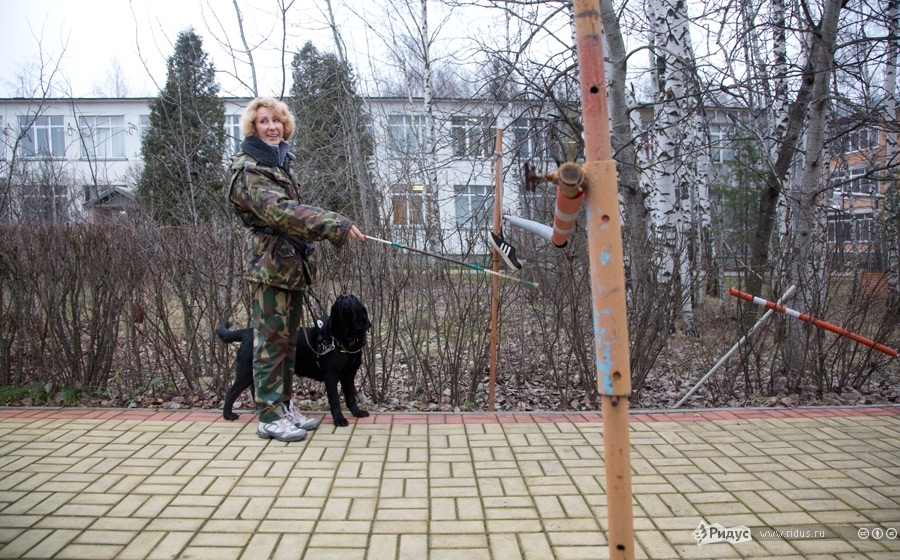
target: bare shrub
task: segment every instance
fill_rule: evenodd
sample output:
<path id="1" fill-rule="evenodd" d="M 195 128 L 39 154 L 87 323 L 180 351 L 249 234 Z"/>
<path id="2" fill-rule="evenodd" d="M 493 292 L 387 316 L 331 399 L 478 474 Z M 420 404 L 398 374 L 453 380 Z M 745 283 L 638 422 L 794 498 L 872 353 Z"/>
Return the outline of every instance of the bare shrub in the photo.
<path id="1" fill-rule="evenodd" d="M 18 325 L 17 332 L 8 331 L 9 339 L 4 336 L 4 354 L 17 343 L 22 356 L 31 357 L 30 364 L 20 360 L 16 373 L 12 372 L 12 359 L 4 360 L 4 376 L 10 380 L 48 380 L 60 387 L 96 390 L 106 388 L 119 338 L 119 319 L 129 294 L 136 288 L 142 277 L 142 263 L 133 257 L 134 230 L 126 227 L 114 226 L 100 228 L 83 225 L 59 225 L 48 223 L 36 223 L 27 228 L 4 228 L 4 269 L 13 274 L 3 291 L 3 298 L 12 305 L 4 307 L 3 324 Z"/>
<path id="2" fill-rule="evenodd" d="M 129 225 L 35 225 L 0 229 L 0 385 L 85 389 L 99 405 L 215 406 L 232 378 L 234 349 L 219 342 L 214 329 L 224 319 L 241 328 L 248 325 L 249 296 L 240 257 L 244 231 L 229 224 L 180 228 L 141 223 Z M 487 405 L 490 328 L 491 276 L 442 262 L 370 240 L 350 243 L 338 250 L 323 242 L 316 256 L 319 272 L 314 292 L 326 311 L 338 293 L 355 293 L 368 306 L 372 326 L 358 383 L 362 394 L 385 408 L 430 410 L 479 409 Z M 500 282 L 500 331 L 495 404 L 503 410 L 598 409 L 589 271 L 582 235 L 564 252 L 532 242 L 525 233 L 512 233 L 526 266 L 518 275 L 540 284 L 539 290 L 507 279 Z M 697 307 L 697 322 L 703 336 L 697 340 L 676 332 L 677 298 L 652 281 L 658 275 L 651 269 L 630 274 L 644 282 L 643 292 L 631 293 L 629 312 L 634 406 L 672 406 L 720 357 L 764 311 L 745 307 L 736 298 L 708 299 Z M 808 333 L 822 358 L 800 376 L 786 373 L 777 343 L 788 317 L 777 313 L 693 397 L 689 405 L 723 406 L 796 402 L 793 393 L 814 402 L 830 392 L 870 392 L 898 376 L 896 361 L 854 342 L 808 326 Z M 878 293 L 858 293 L 851 305 L 851 279 L 833 276 L 821 318 L 896 348 L 900 334 L 896 319 L 884 310 L 884 297 Z M 415 246 L 416 238 L 402 239 L 405 232 L 367 232 Z M 483 267 L 490 263 L 473 252 L 457 257 Z M 301 384 L 301 388 L 321 396 L 321 387 Z M 474 235 L 463 246 L 476 247 Z"/>

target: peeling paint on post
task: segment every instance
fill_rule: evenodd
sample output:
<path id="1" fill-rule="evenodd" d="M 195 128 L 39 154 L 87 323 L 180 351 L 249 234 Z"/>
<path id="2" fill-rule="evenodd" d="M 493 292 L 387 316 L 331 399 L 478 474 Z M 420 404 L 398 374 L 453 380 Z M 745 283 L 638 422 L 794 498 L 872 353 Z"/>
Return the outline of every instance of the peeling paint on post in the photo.
<path id="1" fill-rule="evenodd" d="M 635 555 L 631 481 L 630 442 L 628 422 L 628 399 L 631 393 L 631 380 L 624 266 L 615 163 L 612 156 L 602 41 L 602 25 L 598 0 L 573 0 L 580 81 L 585 143 L 584 185 L 595 337 L 595 353 L 599 391 L 601 395 L 607 496 L 609 559 L 633 560 Z"/>

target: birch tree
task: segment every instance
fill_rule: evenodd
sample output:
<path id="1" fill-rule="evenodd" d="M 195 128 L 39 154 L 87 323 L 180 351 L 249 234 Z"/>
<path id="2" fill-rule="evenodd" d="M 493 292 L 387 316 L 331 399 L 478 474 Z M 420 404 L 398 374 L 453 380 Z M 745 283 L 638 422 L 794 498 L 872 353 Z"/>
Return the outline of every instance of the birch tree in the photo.
<path id="1" fill-rule="evenodd" d="M 822 274 L 822 251 L 825 239 L 824 217 L 821 204 L 822 192 L 820 187 L 825 166 L 825 127 L 830 108 L 828 91 L 834 63 L 839 15 L 844 0 L 825 0 L 818 18 L 809 13 L 809 62 L 812 72 L 804 78 L 811 82 L 804 164 L 799 190 L 789 195 L 791 229 L 788 241 L 789 283 L 799 286 L 795 302 L 801 309 L 812 310 L 821 309 L 821 298 L 827 291 L 827 284 Z M 803 372 L 808 358 L 807 335 L 808 329 L 799 321 L 788 323 L 789 338 L 784 345 L 786 365 L 791 371 Z"/>
<path id="2" fill-rule="evenodd" d="M 900 0 L 887 0 L 886 10 L 888 37 L 887 60 L 885 64 L 885 98 L 884 122 L 886 144 L 885 149 L 885 157 L 889 172 L 885 174 L 886 191 L 885 202 L 885 225 L 887 253 L 888 288 L 889 296 L 888 308 L 890 313 L 900 314 L 900 186 L 900 173 L 896 170 L 900 163 L 898 159 L 898 124 L 897 81 L 897 67 L 900 50 Z"/>
<path id="3" fill-rule="evenodd" d="M 708 199 L 705 188 L 705 173 L 700 164 L 705 145 L 699 118 L 701 103 L 697 86 L 695 64 L 685 3 L 680 0 L 649 0 L 645 6 L 653 37 L 653 54 L 656 90 L 651 138 L 653 163 L 645 172 L 652 219 L 660 254 L 661 285 L 672 286 L 673 293 L 680 293 L 681 311 L 686 333 L 698 337 L 693 315 L 693 289 L 695 264 L 699 261 L 700 245 L 695 240 L 702 227 L 708 227 Z"/>
<path id="4" fill-rule="evenodd" d="M 44 50 L 42 35 L 34 35 L 38 48 L 37 60 L 25 64 L 16 72 L 14 88 L 18 97 L 33 99 L 26 114 L 19 117 L 18 122 L 11 121 L 3 123 L 2 150 L 8 150 L 9 158 L 0 158 L 0 222 L 17 222 L 24 218 L 45 216 L 51 219 L 64 219 L 67 213 L 55 207 L 47 207 L 46 200 L 60 200 L 60 194 L 66 194 L 70 179 L 59 163 L 53 160 L 60 155 L 55 151 L 61 148 L 65 153 L 65 141 L 61 127 L 55 135 L 52 130 L 42 140 L 35 137 L 32 127 L 41 119 L 46 120 L 53 104 L 53 99 L 59 96 L 60 89 L 59 85 L 63 80 L 61 73 L 61 64 L 66 52 L 65 44 L 57 56 Z M 26 198 L 40 201 L 40 207 L 31 212 L 26 206 Z M 25 193 L 30 189 L 38 189 L 37 193 Z"/>
<path id="5" fill-rule="evenodd" d="M 443 242 L 441 200 L 449 194 L 441 192 L 438 176 L 439 171 L 437 157 L 438 146 L 436 113 L 434 101 L 437 55 L 436 43 L 453 12 L 444 12 L 437 18 L 432 17 L 428 0 L 404 0 L 399 2 L 388 2 L 376 7 L 382 11 L 379 18 L 360 16 L 366 23 L 367 27 L 377 35 L 387 51 L 387 60 L 380 65 L 383 73 L 387 67 L 393 69 L 393 75 L 380 75 L 381 87 L 387 86 L 387 93 L 406 98 L 411 113 L 407 115 L 394 115 L 393 118 L 403 118 L 402 128 L 415 137 L 417 151 L 402 162 L 407 168 L 399 171 L 407 184 L 423 184 L 425 199 L 425 239 L 430 251 L 441 252 Z M 436 263 L 435 272 L 442 270 Z M 397 182 L 395 177 L 388 182 Z"/>

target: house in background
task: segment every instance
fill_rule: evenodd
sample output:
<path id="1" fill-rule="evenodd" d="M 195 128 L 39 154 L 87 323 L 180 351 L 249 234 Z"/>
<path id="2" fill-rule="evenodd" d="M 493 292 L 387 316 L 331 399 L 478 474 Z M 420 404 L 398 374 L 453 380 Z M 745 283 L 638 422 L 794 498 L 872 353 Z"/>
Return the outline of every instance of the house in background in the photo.
<path id="1" fill-rule="evenodd" d="M 886 133 L 873 126 L 861 126 L 857 123 L 848 121 L 836 123 L 839 132 L 836 139 L 829 148 L 830 156 L 828 175 L 828 185 L 831 189 L 828 210 L 828 242 L 842 251 L 855 252 L 869 252 L 871 243 L 877 239 L 878 226 L 877 215 L 884 205 L 885 185 L 878 179 L 886 162 Z"/>
<path id="2" fill-rule="evenodd" d="M 379 220 L 405 241 L 424 243 L 427 228 L 438 217 L 440 238 L 444 250 L 457 254 L 489 252 L 484 236 L 492 220 L 495 183 L 495 132 L 503 128 L 503 213 L 519 215 L 521 207 L 533 214 L 538 209 L 552 209 L 552 193 L 550 187 L 524 190 L 523 166 L 526 161 L 541 173 L 555 170 L 560 150 L 555 148 L 548 122 L 524 108 L 483 101 L 442 99 L 434 101 L 430 112 L 425 111 L 422 98 L 367 98 L 364 103 L 371 118 L 369 129 L 374 139 L 375 154 L 368 169 L 379 196 Z M 52 99 L 0 98 L 0 125 L 4 131 L 0 148 L 0 185 L 9 203 L 0 208 L 0 221 L 51 220 L 61 222 L 126 220 L 135 216 L 133 188 L 142 167 L 141 140 L 149 125 L 149 98 L 102 99 L 98 98 Z M 240 115 L 249 98 L 226 98 L 227 157 L 240 150 Z M 542 210 L 537 219 L 550 220 L 552 215 Z"/>
<path id="3" fill-rule="evenodd" d="M 5 202 L 0 208 L 0 221 L 50 220 L 60 222 L 76 222 L 121 215 L 123 209 L 128 217 L 133 215 L 133 187 L 142 165 L 141 140 L 149 125 L 149 98 L 75 98 L 61 99 L 9 98 L 0 100 L 0 126 L 3 132 L 0 147 L 0 192 Z M 243 106 L 242 102 L 225 98 L 227 129 L 233 132 Z"/>

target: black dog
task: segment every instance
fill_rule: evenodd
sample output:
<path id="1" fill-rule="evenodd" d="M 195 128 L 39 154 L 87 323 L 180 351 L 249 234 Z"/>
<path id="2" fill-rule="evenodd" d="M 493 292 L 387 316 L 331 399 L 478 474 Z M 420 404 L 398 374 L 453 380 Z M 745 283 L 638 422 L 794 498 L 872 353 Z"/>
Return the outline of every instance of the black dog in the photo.
<path id="1" fill-rule="evenodd" d="M 337 386 L 339 380 L 349 410 L 353 416 L 359 418 L 369 416 L 368 412 L 358 408 L 356 399 L 355 376 L 361 364 L 361 352 L 366 343 L 367 332 L 371 325 L 366 307 L 355 296 L 346 294 L 338 297 L 331 308 L 330 315 L 317 321 L 317 326 L 303 328 L 298 331 L 295 374 L 324 382 L 333 420 L 336 427 L 349 425 L 341 410 Z M 236 373 L 234 382 L 227 392 L 223 408 L 223 418 L 234 421 L 239 417 L 232 412 L 235 400 L 248 386 L 255 395 L 252 368 L 253 338 L 253 328 L 229 330 L 226 322 L 218 327 L 218 335 L 225 343 L 240 342 L 236 357 Z"/>

